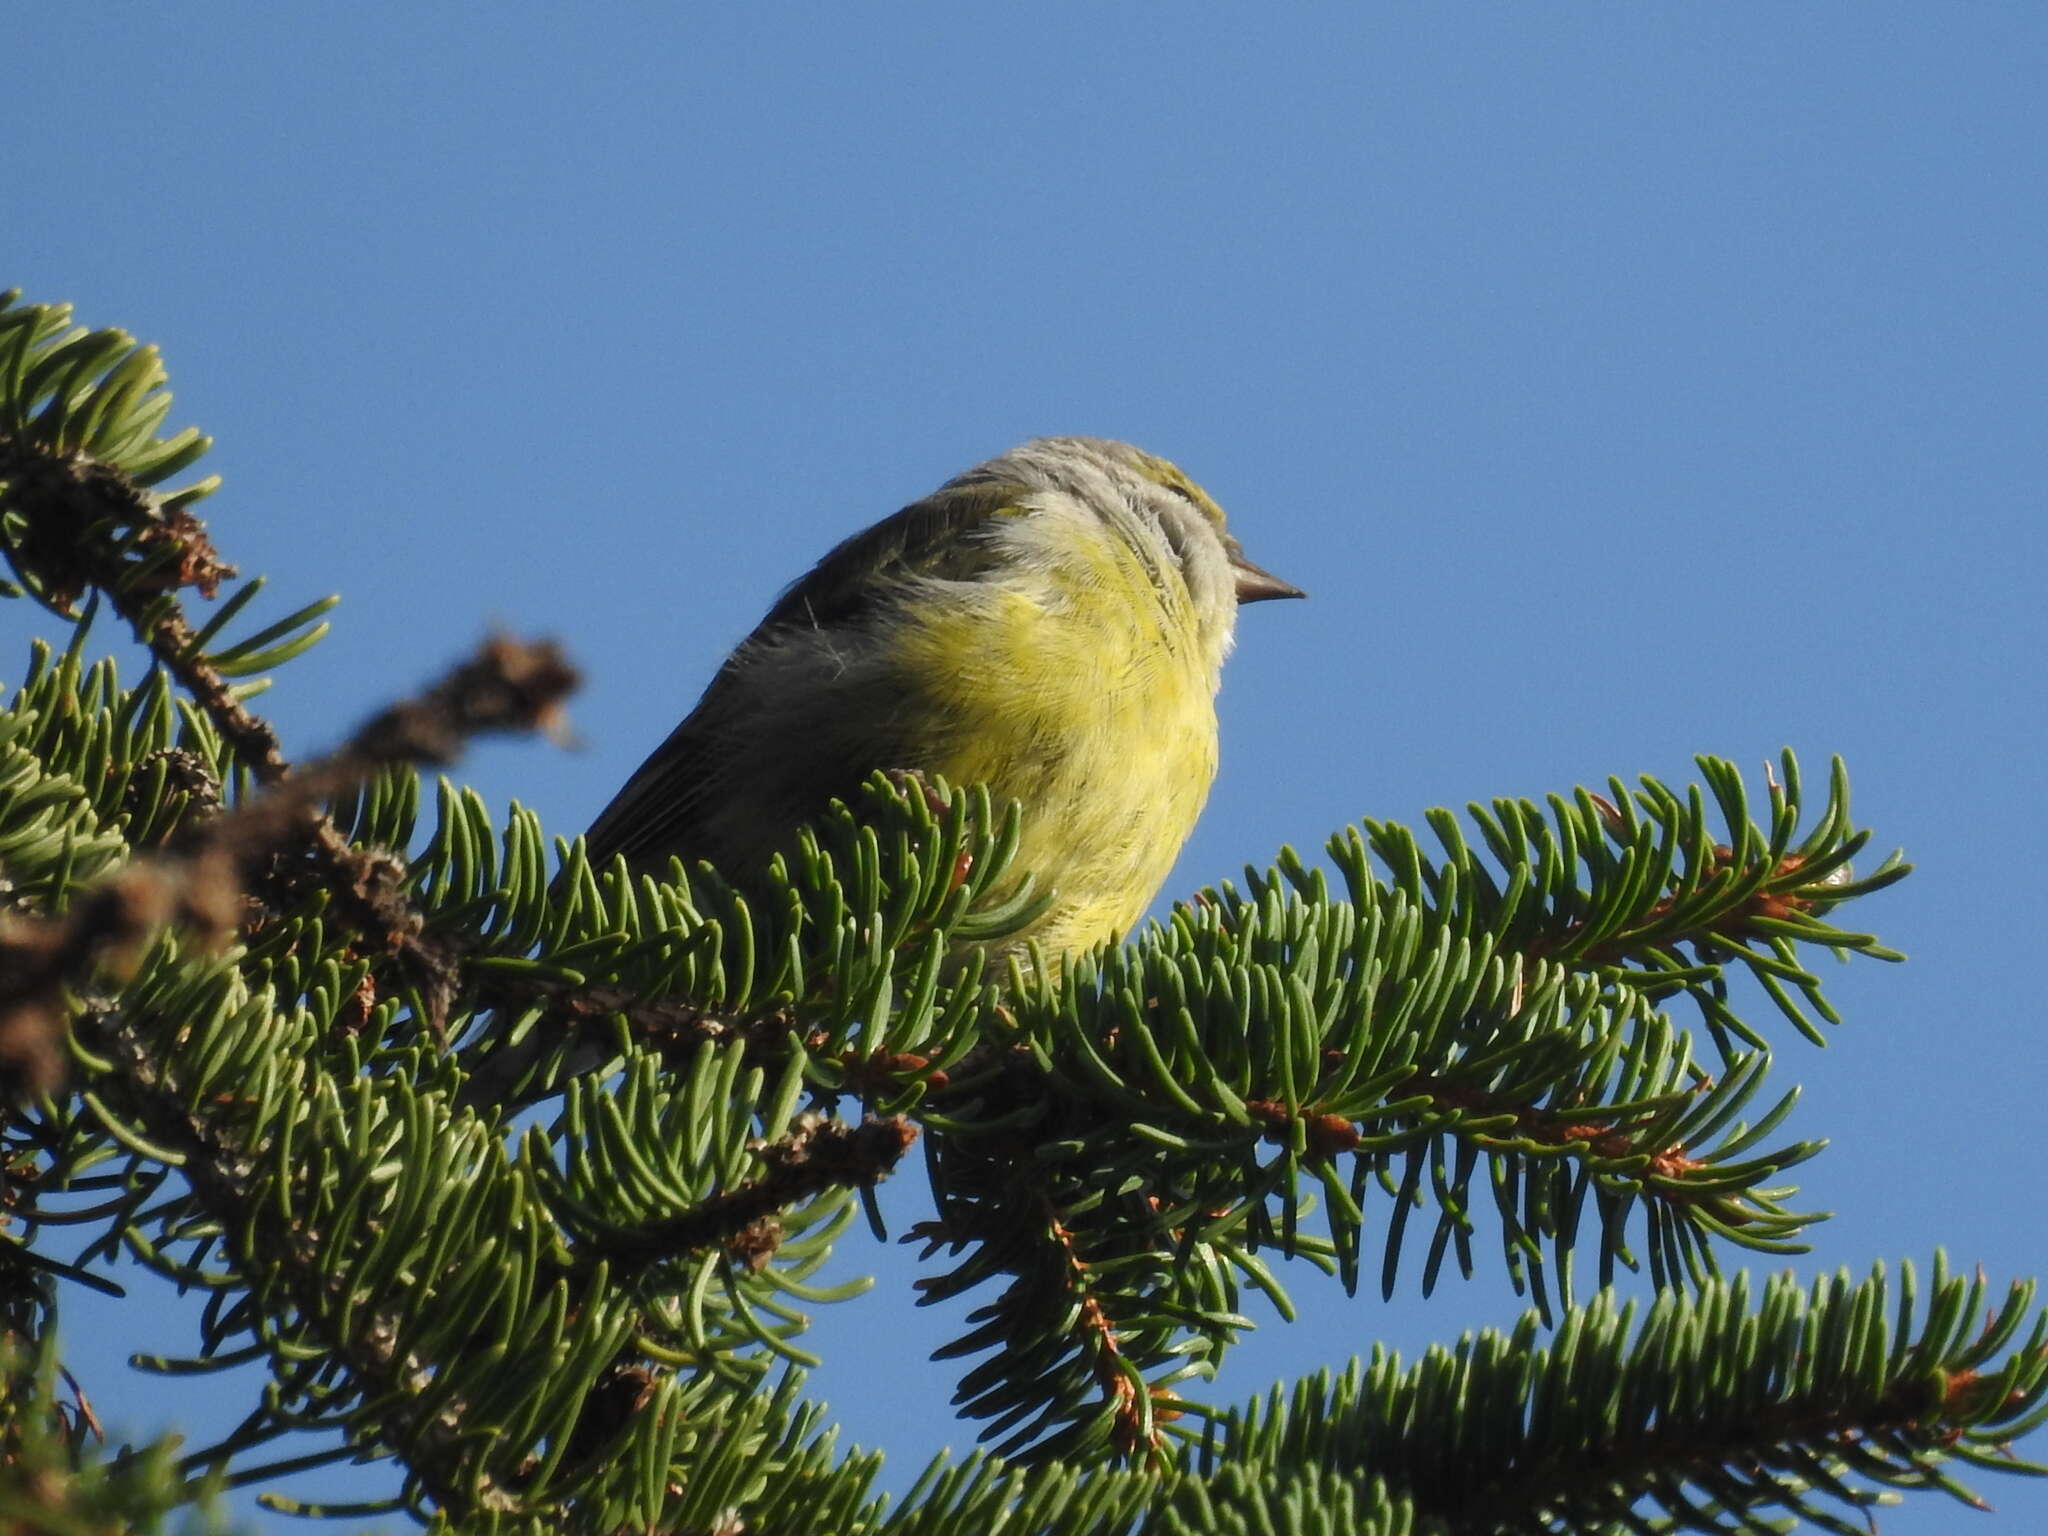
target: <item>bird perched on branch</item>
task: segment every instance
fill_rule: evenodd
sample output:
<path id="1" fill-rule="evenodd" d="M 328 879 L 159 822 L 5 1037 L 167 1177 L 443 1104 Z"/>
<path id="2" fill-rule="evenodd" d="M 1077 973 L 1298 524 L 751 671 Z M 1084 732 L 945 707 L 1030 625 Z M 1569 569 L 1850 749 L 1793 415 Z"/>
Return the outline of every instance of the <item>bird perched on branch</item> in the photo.
<path id="1" fill-rule="evenodd" d="M 1022 802 L 1023 834 L 1014 865 L 1054 892 L 1049 907 L 1010 943 L 1035 940 L 1053 957 L 1122 935 L 1158 892 L 1204 804 L 1218 761 L 1214 701 L 1240 604 L 1305 594 L 1246 559 L 1216 503 L 1174 464 L 1118 441 L 1058 436 L 1033 440 L 967 471 L 928 496 L 841 543 L 783 595 L 717 674 L 699 703 L 620 790 L 587 834 L 593 865 L 623 854 L 631 866 L 659 871 L 673 854 L 741 880 L 793 844 L 793 833 L 880 768 L 933 774 Z"/>

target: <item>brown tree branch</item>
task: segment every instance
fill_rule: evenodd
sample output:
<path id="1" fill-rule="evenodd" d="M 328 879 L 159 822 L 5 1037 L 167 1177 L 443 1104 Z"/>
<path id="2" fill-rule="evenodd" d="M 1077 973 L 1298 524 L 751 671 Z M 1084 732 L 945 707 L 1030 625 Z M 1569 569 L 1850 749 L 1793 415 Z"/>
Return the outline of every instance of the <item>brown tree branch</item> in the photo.
<path id="1" fill-rule="evenodd" d="M 188 826 L 168 853 L 138 859 L 82 896 L 62 917 L 0 922 L 0 1091 L 45 1092 L 62 1080 L 62 1037 L 70 1012 L 66 992 L 100 964 L 130 974 L 158 930 L 177 923 L 212 948 L 226 942 L 243 924 L 244 896 L 256 872 L 297 846 L 311 866 L 301 876 L 320 881 L 344 920 L 373 947 L 438 973 L 451 964 L 419 939 L 423 924 L 403 894 L 403 864 L 393 856 L 352 848 L 316 806 L 390 763 L 447 761 L 465 738 L 482 731 L 533 728 L 560 732 L 562 701 L 578 677 L 553 643 L 528 644 L 496 636 L 426 691 L 375 716 L 341 749 L 237 808 Z"/>

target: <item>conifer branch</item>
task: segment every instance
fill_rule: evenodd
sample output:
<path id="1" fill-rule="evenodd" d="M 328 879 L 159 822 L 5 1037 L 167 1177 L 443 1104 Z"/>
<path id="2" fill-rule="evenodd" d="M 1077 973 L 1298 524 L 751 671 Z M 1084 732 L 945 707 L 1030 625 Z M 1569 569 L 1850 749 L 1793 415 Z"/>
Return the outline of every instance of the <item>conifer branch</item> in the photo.
<path id="1" fill-rule="evenodd" d="M 813 1113 L 801 1116 L 787 1135 L 755 1149 L 761 1174 L 676 1214 L 643 1225 L 594 1234 L 587 1243 L 591 1253 L 625 1272 L 684 1255 L 720 1248 L 751 1270 L 760 1270 L 778 1246 L 782 1231 L 775 1218 L 783 1211 L 833 1189 L 869 1188 L 887 1176 L 917 1137 L 916 1128 L 899 1116 L 851 1126 Z"/>
<path id="2" fill-rule="evenodd" d="M 558 728 L 560 701 L 577 679 L 555 648 L 495 638 L 424 693 L 373 718 L 340 750 L 239 808 L 187 826 L 173 852 L 136 861 L 58 917 L 0 923 L 0 1091 L 44 1093 L 61 1080 L 61 1044 L 68 1015 L 66 988 L 81 984 L 104 956 L 118 975 L 132 975 L 148 943 L 159 929 L 174 923 L 197 935 L 202 952 L 218 950 L 243 924 L 242 890 L 248 877 L 304 837 L 315 859 L 315 876 L 357 932 L 380 949 L 420 953 L 411 942 L 423 924 L 402 895 L 403 864 L 350 846 L 314 807 L 384 767 L 415 761 L 443 762 L 472 733 L 498 729 Z"/>
<path id="3" fill-rule="evenodd" d="M 1464 1536 L 1526 1536 L 1634 1522 L 1644 1501 L 1700 1532 L 1753 1531 L 1756 1511 L 1779 1509 L 1837 1530 L 1821 1499 L 1862 1507 L 1877 1500 L 1859 1478 L 1897 1487 L 1937 1487 L 1973 1499 L 1934 1466 L 1954 1454 L 1978 1461 L 2048 1415 L 2048 1320 L 2033 1305 L 2032 1284 L 2016 1285 L 1976 1332 L 1986 1286 L 1950 1274 L 1939 1259 L 1917 1324 L 1918 1277 L 1908 1263 L 1895 1286 L 1881 1268 L 1860 1284 L 1841 1274 L 1805 1289 L 1789 1274 L 1773 1277 L 1753 1304 L 1746 1277 L 1708 1284 L 1695 1298 L 1662 1292 L 1638 1326 L 1635 1306 L 1606 1293 L 1568 1316 L 1547 1344 L 1533 1313 L 1509 1337 L 1490 1331 L 1406 1367 L 1382 1351 L 1333 1380 L 1327 1373 L 1222 1420 L 1205 1443 L 1203 1471 L 1226 1464 L 1335 1470 L 1408 1499 L 1428 1528 Z"/>
<path id="4" fill-rule="evenodd" d="M 430 907 L 466 918 L 488 900 L 496 926 L 469 949 L 463 977 L 473 1011 L 493 1010 L 500 1026 L 464 1051 L 465 1104 L 512 1108 L 552 1093 L 614 1056 L 621 1037 L 674 1063 L 705 1043 L 741 1040 L 765 1067 L 802 1055 L 822 1093 L 853 1093 L 893 1111 L 915 1101 L 978 1041 L 985 988 L 981 955 L 955 942 L 964 925 L 993 940 L 1036 913 L 1031 884 L 1009 871 L 1020 827 L 1018 807 L 993 807 L 988 794 L 876 776 L 865 786 L 857 808 L 837 804 L 819 825 L 800 834 L 797 854 L 744 894 L 708 870 L 671 865 L 666 882 L 629 875 L 622 864 L 598 876 L 572 847 L 552 879 L 522 867 L 517 889 L 497 896 L 513 867 L 483 858 L 495 838 L 473 803 L 417 861 Z M 533 962 L 535 944 L 575 951 L 573 973 Z"/>
<path id="5" fill-rule="evenodd" d="M 171 504 L 132 482 L 118 466 L 0 432 L 0 475 L 7 513 L 21 520 L 11 562 L 50 607 L 68 616 L 86 588 L 101 591 L 155 659 L 175 677 L 261 783 L 276 783 L 289 769 L 273 726 L 246 708 L 226 677 L 201 654 L 196 632 L 173 594 L 188 587 L 211 600 L 236 569 L 221 560 L 202 523 L 183 503 Z"/>
<path id="6" fill-rule="evenodd" d="M 348 1370 L 355 1394 L 381 1406 L 374 1426 L 382 1443 L 410 1447 L 409 1469 L 435 1501 L 452 1510 L 511 1509 L 517 1500 L 494 1490 L 487 1479 L 458 1477 L 463 1427 L 459 1415 L 441 1410 L 426 1391 L 430 1362 L 401 1350 L 395 1342 L 405 1333 L 389 1307 L 355 1307 L 345 1279 L 336 1278 L 323 1261 L 322 1234 L 280 1220 L 259 1148 L 237 1144 L 211 1118 L 186 1107 L 186 1094 L 157 1066 L 151 1046 L 133 1026 L 114 1016 L 90 1021 L 94 1044 L 113 1055 L 131 1091 L 127 1098 L 150 1142 L 174 1156 L 199 1207 L 227 1230 L 242 1233 L 248 1260 L 256 1260 L 299 1317 L 324 1320 L 353 1315 L 353 1325 L 344 1331 L 322 1329 L 324 1343 Z M 207 1466 L 210 1456 L 187 1459 L 193 1471 Z"/>
<path id="7" fill-rule="evenodd" d="M 565 732 L 560 702 L 579 683 L 577 674 L 552 642 L 527 643 L 496 635 L 426 690 L 373 716 L 341 749 L 279 784 L 248 809 L 253 819 L 241 835 L 251 848 L 292 838 L 303 845 L 304 866 L 285 866 L 272 905 L 288 904 L 293 886 L 308 884 L 324 892 L 370 951 L 392 955 L 406 966 L 429 1000 L 428 1027 L 441 1030 L 456 988 L 457 952 L 424 936 L 426 924 L 404 888 L 409 868 L 402 859 L 378 849 L 355 847 L 316 806 L 346 793 L 375 772 L 389 767 L 449 763 L 469 736 L 497 731 L 533 729 L 560 738 Z"/>

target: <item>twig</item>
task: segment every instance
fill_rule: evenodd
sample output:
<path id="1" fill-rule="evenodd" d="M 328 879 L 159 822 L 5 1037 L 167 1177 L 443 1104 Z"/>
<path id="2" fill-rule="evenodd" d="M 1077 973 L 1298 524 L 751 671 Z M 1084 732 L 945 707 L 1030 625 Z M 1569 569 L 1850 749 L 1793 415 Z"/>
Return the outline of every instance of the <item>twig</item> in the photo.
<path id="1" fill-rule="evenodd" d="M 46 601 L 64 613 L 88 585 L 102 590 L 139 640 L 193 698 L 237 756 L 266 785 L 282 779 L 288 770 L 275 729 L 236 699 L 226 678 L 204 661 L 193 641 L 196 634 L 171 592 L 190 587 L 209 599 L 236 569 L 221 560 L 200 520 L 183 506 L 165 511 L 160 497 L 134 484 L 119 469 L 81 456 L 56 454 L 16 439 L 0 437 L 0 480 L 5 480 L 7 500 L 26 517 L 16 557 L 39 576 Z M 110 528 L 141 530 L 138 547 L 162 557 L 141 574 L 105 533 Z"/>
<path id="2" fill-rule="evenodd" d="M 590 1235 L 585 1242 L 593 1254 L 632 1268 L 719 1246 L 753 1272 L 765 1266 L 779 1244 L 782 1229 L 775 1218 L 780 1211 L 831 1189 L 870 1187 L 888 1175 L 915 1140 L 918 1130 L 905 1118 L 869 1119 L 856 1126 L 815 1113 L 800 1116 L 788 1136 L 755 1147 L 763 1173 L 674 1217 L 629 1230 Z"/>
<path id="3" fill-rule="evenodd" d="M 165 855 L 138 859 L 82 897 L 63 916 L 0 925 L 0 1090 L 48 1091 L 61 1080 L 67 987 L 104 961 L 120 973 L 132 973 L 157 930 L 174 923 L 196 932 L 207 947 L 219 947 L 239 929 L 250 874 L 302 839 L 311 867 L 342 917 L 370 945 L 408 960 L 437 979 L 453 964 L 421 941 L 422 921 L 403 895 L 404 864 L 389 854 L 353 848 L 316 806 L 385 766 L 405 762 L 446 762 L 468 736 L 485 731 L 534 728 L 560 733 L 563 701 L 578 675 L 551 642 L 529 644 L 495 636 L 421 695 L 379 713 L 342 748 L 236 809 L 192 825 Z"/>

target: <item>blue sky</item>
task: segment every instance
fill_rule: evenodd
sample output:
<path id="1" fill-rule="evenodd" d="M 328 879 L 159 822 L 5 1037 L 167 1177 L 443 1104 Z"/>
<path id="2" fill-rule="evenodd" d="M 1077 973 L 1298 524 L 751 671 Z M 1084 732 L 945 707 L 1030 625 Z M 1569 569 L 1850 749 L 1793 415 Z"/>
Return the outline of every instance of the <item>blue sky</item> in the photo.
<path id="1" fill-rule="evenodd" d="M 2043 555 L 2048 11 L 2034 5 L 1417 6 L 565 7 L 57 7 L 12 33 L 1 281 L 163 344 L 185 422 L 215 434 L 226 487 L 206 508 L 228 558 L 272 576 L 277 611 L 335 589 L 337 629 L 266 700 L 295 754 L 310 754 L 498 624 L 561 636 L 588 670 L 575 755 L 521 742 L 478 750 L 463 776 L 574 834 L 678 716 L 780 587 L 833 541 L 1025 436 L 1061 431 L 1125 437 L 1179 461 L 1227 507 L 1250 553 L 1313 597 L 1247 613 L 1222 694 L 1222 774 L 1168 895 L 1322 840 L 1346 822 L 1644 773 L 1685 778 L 1692 755 L 1848 757 L 1861 818 L 1920 868 L 1858 915 L 1913 959 L 1838 973 L 1847 1024 L 1824 1054 L 1787 1040 L 1778 1079 L 1808 1085 L 1788 1132 L 1833 1141 L 1801 1174 L 1805 1207 L 1835 1210 L 1804 1270 L 1949 1250 L 1997 1278 L 2048 1272 L 2034 1141 L 2048 1079 L 2040 1016 Z M 856 1440 L 890 1449 L 894 1483 L 962 1433 L 945 1415 L 951 1375 L 922 1363 L 950 1322 L 907 1305 L 908 1260 L 853 1242 L 838 1272 L 880 1266 L 879 1293 L 820 1315 L 818 1384 Z M 1391 1339 L 1407 1352 L 1519 1310 L 1492 1272 L 1384 1306 L 1295 1277 L 1304 1322 L 1267 1328 L 1232 1355 L 1221 1400 Z M 182 1348 L 190 1324 L 154 1299 L 73 1311 L 77 1364 L 104 1416 L 135 1428 L 238 1416 L 236 1388 L 144 1392 L 118 1362 L 128 1348 Z M 1976 1479 L 2009 1531 L 2048 1526 L 2048 1486 Z M 1947 1531 L 1956 1514 L 1929 1497 L 1882 1518 L 1887 1536 Z M 32 614 L 0 613 L 0 676 L 17 677 Z M 890 1191 L 899 1223 L 916 1217 L 915 1174 Z M 300 1489 L 361 1491 L 360 1474 L 325 1473 Z"/>

